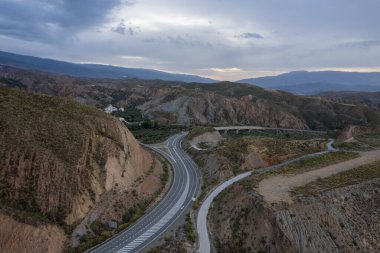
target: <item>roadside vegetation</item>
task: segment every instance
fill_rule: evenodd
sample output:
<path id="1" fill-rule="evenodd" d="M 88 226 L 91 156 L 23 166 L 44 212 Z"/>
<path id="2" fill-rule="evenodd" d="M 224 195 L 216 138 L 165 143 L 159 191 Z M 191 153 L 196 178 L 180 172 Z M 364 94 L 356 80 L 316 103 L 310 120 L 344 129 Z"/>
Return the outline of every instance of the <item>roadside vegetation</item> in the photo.
<path id="1" fill-rule="evenodd" d="M 126 124 L 129 130 L 132 132 L 136 139 L 137 139 L 143 143 L 148 144 L 163 142 L 172 135 L 173 135 L 182 131 L 188 131 L 189 127 L 181 125 L 171 125 L 161 124 L 156 121 L 147 120 L 142 121 L 144 122 L 131 124 Z"/>
<path id="2" fill-rule="evenodd" d="M 380 148 L 380 133 L 370 133 L 366 134 L 363 134 L 355 136 L 353 141 L 347 142 L 338 142 L 336 145 L 338 148 L 348 150 L 372 150 Z"/>
<path id="3" fill-rule="evenodd" d="M 152 248 L 147 251 L 147 253 L 170 253 L 174 252 L 179 253 L 186 253 L 188 252 L 181 241 L 177 240 L 173 237 L 166 237 L 164 242 L 163 244 Z"/>
<path id="4" fill-rule="evenodd" d="M 301 196 L 313 195 L 325 191 L 346 186 L 360 183 L 366 181 L 375 179 L 380 177 L 380 160 L 375 162 L 361 166 L 357 168 L 342 172 L 322 179 L 319 179 L 303 186 L 294 188 L 291 192 L 292 196 L 296 197 Z"/>
<path id="5" fill-rule="evenodd" d="M 212 132 L 216 130 L 213 127 L 209 126 L 196 126 L 195 128 L 194 126 L 188 134 L 187 138 L 190 140 L 191 140 L 196 137 L 208 132 Z"/>
<path id="6" fill-rule="evenodd" d="M 249 136 L 266 137 L 278 139 L 299 140 L 303 140 L 319 138 L 326 138 L 327 136 L 325 133 L 321 132 L 322 133 L 316 132 L 303 132 L 291 131 L 285 132 L 287 131 L 269 130 L 259 130 L 249 131 L 243 130 L 245 131 L 238 131 L 240 132 L 233 131 L 229 131 L 228 134 L 229 137 L 234 137 L 236 138 L 244 136 Z"/>
<path id="7" fill-rule="evenodd" d="M 68 249 L 67 253 L 80 253 L 85 251 L 106 240 L 112 236 L 126 229 L 141 217 L 145 214 L 151 205 L 158 197 L 164 190 L 169 179 L 169 170 L 167 162 L 163 160 L 163 173 L 160 178 L 161 182 L 161 186 L 159 190 L 153 195 L 147 198 L 143 201 L 128 209 L 122 217 L 121 222 L 116 229 L 112 229 L 105 223 L 96 220 L 90 224 L 91 232 L 82 236 L 80 239 L 80 245 L 77 247 Z M 152 165 L 151 169 L 146 172 L 147 174 L 146 176 L 153 172 L 154 165 Z"/>
<path id="8" fill-rule="evenodd" d="M 190 215 L 190 213 L 189 212 L 186 216 L 184 228 L 185 233 L 187 240 L 191 243 L 195 243 L 197 239 L 197 236 L 194 225 L 193 226 L 193 221 Z"/>

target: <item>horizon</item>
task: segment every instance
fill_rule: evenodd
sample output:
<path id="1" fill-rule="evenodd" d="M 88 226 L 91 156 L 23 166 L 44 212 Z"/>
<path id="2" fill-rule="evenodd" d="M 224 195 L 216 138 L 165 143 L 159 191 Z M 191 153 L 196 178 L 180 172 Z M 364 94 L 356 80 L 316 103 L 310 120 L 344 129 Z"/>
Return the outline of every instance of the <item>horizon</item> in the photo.
<path id="1" fill-rule="evenodd" d="M 271 75 L 266 75 L 250 76 L 246 78 L 235 80 L 224 80 L 212 79 L 218 82 L 222 82 L 226 81 L 231 82 L 237 82 L 246 79 L 254 78 L 267 77 L 277 76 L 283 74 L 295 72 L 334 72 L 357 73 L 380 73 L 380 68 L 373 69 L 354 69 L 356 70 L 348 69 L 320 69 L 310 70 L 304 69 L 292 70 L 288 72 L 286 71 L 270 72 L 272 71 L 265 71 L 265 73 L 275 73 Z M 138 68 L 131 66 L 127 66 L 108 64 L 103 63 L 99 62 L 75 62 L 65 61 L 60 59 L 56 59 L 43 57 L 32 55 L 22 55 L 28 57 L 34 57 L 49 60 L 59 61 L 68 63 L 77 64 L 89 64 L 109 66 L 136 69 L 143 69 L 160 71 L 172 74 L 195 75 L 190 73 L 176 72 L 171 72 L 166 70 L 156 69 Z M 13 54 L 20 55 L 14 52 L 8 52 L 0 50 L 2 52 Z M 204 76 L 196 75 L 202 77 L 209 78 L 208 76 Z"/>
<path id="2" fill-rule="evenodd" d="M 92 63 L 125 67 L 153 69 L 168 72 L 202 76 L 218 80 L 234 81 L 242 79 L 277 75 L 298 70 L 315 71 L 379 72 L 380 34 L 375 24 L 380 22 L 377 11 L 380 7 L 380 2 L 375 0 L 360 2 L 342 0 L 310 2 L 292 0 L 284 2 L 279 0 L 261 1 L 236 1 L 232 2 L 221 0 L 187 2 L 183 0 L 172 2 L 165 0 L 133 0 L 129 1 L 121 0 L 101 1 L 86 0 L 78 2 L 66 1 L 16 1 L 6 0 L 1 3 L 0 14 L 0 45 L 2 50 L 14 53 L 77 63 Z"/>

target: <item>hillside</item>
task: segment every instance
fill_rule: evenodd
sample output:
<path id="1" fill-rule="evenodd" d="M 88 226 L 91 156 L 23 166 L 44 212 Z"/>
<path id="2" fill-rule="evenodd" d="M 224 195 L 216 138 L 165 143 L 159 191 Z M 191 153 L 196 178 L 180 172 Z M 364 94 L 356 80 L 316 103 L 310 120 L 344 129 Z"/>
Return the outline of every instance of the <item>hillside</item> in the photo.
<path id="1" fill-rule="evenodd" d="M 318 96 L 320 96 L 335 102 L 345 103 L 348 104 L 363 105 L 375 108 L 380 108 L 380 92 L 351 92 L 347 91 L 345 92 L 326 92 L 318 94 Z"/>
<path id="2" fill-rule="evenodd" d="M 0 218 L 2 226 L 0 240 L 1 252 L 59 252 L 68 247 L 78 245 L 78 240 L 85 235 L 87 239 L 82 241 L 90 245 L 89 238 L 97 238 L 97 231 L 90 225 L 96 221 L 98 225 L 106 224 L 111 219 L 119 221 L 130 208 L 142 203 L 152 201 L 162 188 L 160 177 L 163 172 L 161 161 L 139 145 L 127 128 L 116 119 L 92 107 L 86 106 L 67 98 L 55 97 L 10 89 L 0 88 Z"/>
<path id="3" fill-rule="evenodd" d="M 343 128 L 348 125 L 374 125 L 380 122 L 379 112 L 364 106 L 356 106 L 333 102 L 323 98 L 297 96 L 281 91 L 266 90 L 257 86 L 227 82 L 223 82 L 211 85 L 194 83 L 188 84 L 179 82 L 159 81 L 144 81 L 136 79 L 92 79 L 68 77 L 21 70 L 4 66 L 0 70 L 0 86 L 13 87 L 44 93 L 74 98 L 82 103 L 91 104 L 103 109 L 110 104 L 117 107 L 121 107 L 141 113 L 144 117 L 164 123 L 224 125 L 253 125 L 305 129 L 330 129 Z"/>
<path id="4" fill-rule="evenodd" d="M 267 88 L 274 88 L 289 91 L 298 94 L 313 94 L 317 92 L 328 91 L 340 91 L 344 90 L 363 91 L 380 91 L 380 73 L 374 72 L 373 73 L 357 72 L 321 71 L 310 72 L 306 71 L 295 71 L 292 72 L 281 74 L 277 76 L 271 76 L 239 80 L 238 82 L 252 84 Z"/>
<path id="5" fill-rule="evenodd" d="M 320 93 L 329 92 L 356 92 L 366 91 L 371 92 L 380 91 L 380 86 L 363 85 L 359 85 L 353 86 L 339 84 L 319 82 L 315 82 L 317 83 L 305 83 L 293 85 L 277 87 L 273 87 L 280 90 L 281 90 L 290 92 L 294 94 L 307 95 L 316 95 Z"/>
<path id="6" fill-rule="evenodd" d="M 216 252 L 379 252 L 379 200 L 380 166 L 379 155 L 380 151 L 377 145 L 376 150 L 361 152 L 332 152 L 303 158 L 273 169 L 269 169 L 263 174 L 253 174 L 240 182 L 233 185 L 221 193 L 214 202 L 209 214 L 209 226 Z M 271 157 L 279 157 L 285 146 L 285 153 L 290 154 L 292 150 L 287 150 L 285 143 L 279 144 L 278 140 L 276 145 L 265 145 L 265 151 L 271 151 Z M 222 158 L 230 162 L 236 160 L 233 150 L 239 145 L 245 147 L 242 140 Z M 201 171 L 210 170 L 210 163 L 200 164 Z M 211 175 L 219 175 L 226 170 L 220 165 L 217 172 L 213 171 Z M 234 167 L 244 171 L 246 163 L 241 163 Z M 256 168 L 251 165 L 251 169 Z M 299 144 L 295 147 L 300 148 Z"/>
<path id="7" fill-rule="evenodd" d="M 228 179 L 245 171 L 252 170 L 274 165 L 287 160 L 296 158 L 309 153 L 324 151 L 326 142 L 323 134 L 281 133 L 275 131 L 243 133 L 236 134 L 231 132 L 227 135 L 220 136 L 218 132 L 206 132 L 195 137 L 191 136 L 200 128 L 196 128 L 189 133 L 189 144 L 190 146 L 187 150 L 199 167 L 203 180 L 202 194 L 205 194 L 214 187 Z M 197 138 L 204 140 L 200 144 L 203 149 L 196 148 L 193 144 Z"/>
<path id="8" fill-rule="evenodd" d="M 7 65 L 23 69 L 35 70 L 58 74 L 69 75 L 78 77 L 101 78 L 137 78 L 149 80 L 157 79 L 188 82 L 199 82 L 210 83 L 216 81 L 211 79 L 193 75 L 171 73 L 149 69 L 135 68 L 129 68 L 109 65 L 93 64 L 81 64 L 61 61 L 50 59 L 22 55 L 1 51 L 0 52 L 0 64 Z"/>

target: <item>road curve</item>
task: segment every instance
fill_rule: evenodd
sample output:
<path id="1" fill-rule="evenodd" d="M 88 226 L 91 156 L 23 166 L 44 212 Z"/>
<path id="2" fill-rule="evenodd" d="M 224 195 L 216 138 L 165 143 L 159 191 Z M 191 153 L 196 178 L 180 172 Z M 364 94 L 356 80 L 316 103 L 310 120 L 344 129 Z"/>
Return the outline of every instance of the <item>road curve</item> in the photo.
<path id="1" fill-rule="evenodd" d="M 169 190 L 165 196 L 157 205 L 130 227 L 103 243 L 88 251 L 92 253 L 111 253 L 140 252 L 167 230 L 183 213 L 191 203 L 193 198 L 197 195 L 199 188 L 199 176 L 197 168 L 195 164 L 187 154 L 182 150 L 181 145 L 182 141 L 186 134 L 182 133 L 170 137 L 167 141 L 167 145 L 170 155 L 163 151 L 153 145 L 149 147 L 159 153 L 169 161 L 173 169 L 173 178 L 171 186 Z"/>
<path id="2" fill-rule="evenodd" d="M 208 230 L 207 224 L 207 220 L 208 212 L 212 202 L 218 194 L 231 185 L 253 174 L 253 171 L 247 171 L 236 176 L 224 182 L 214 189 L 207 197 L 203 202 L 200 208 L 197 218 L 197 231 L 199 239 L 199 246 L 197 252 L 202 253 L 210 253 L 211 249 Z M 307 158 L 324 154 L 330 152 L 338 151 L 333 147 L 334 139 L 330 139 L 326 146 L 328 150 L 324 151 L 305 155 L 304 156 L 286 161 L 282 163 L 268 167 L 256 170 L 254 175 L 259 175 L 266 172 L 282 167 L 296 161 Z"/>
<path id="3" fill-rule="evenodd" d="M 198 214 L 197 221 L 197 227 L 199 238 L 199 247 L 197 251 L 198 252 L 202 253 L 206 253 L 210 252 L 210 244 L 208 232 L 207 227 L 207 218 L 208 212 L 212 202 L 216 196 L 226 188 L 236 182 L 242 179 L 251 175 L 253 173 L 250 171 L 248 171 L 232 178 L 226 181 L 220 185 L 214 190 L 210 193 L 206 199 L 202 204 Z"/>

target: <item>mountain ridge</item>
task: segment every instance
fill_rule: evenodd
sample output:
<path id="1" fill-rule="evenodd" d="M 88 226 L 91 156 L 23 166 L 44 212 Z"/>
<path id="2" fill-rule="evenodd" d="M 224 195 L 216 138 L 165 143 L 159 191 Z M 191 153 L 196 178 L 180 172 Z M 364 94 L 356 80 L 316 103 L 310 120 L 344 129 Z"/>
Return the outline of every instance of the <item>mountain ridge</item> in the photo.
<path id="1" fill-rule="evenodd" d="M 365 91 L 376 91 L 380 90 L 380 72 L 354 72 L 332 71 L 294 71 L 274 76 L 270 76 L 254 78 L 243 79 L 236 81 L 239 83 L 244 83 L 257 85 L 264 88 L 271 88 L 284 90 L 296 93 L 314 93 L 313 85 L 318 84 L 318 90 L 315 90 L 316 93 L 326 91 L 346 90 Z"/>
<path id="2" fill-rule="evenodd" d="M 0 244 L 1 252 L 30 252 L 62 252 L 65 247 L 78 245 L 78 239 L 90 232 L 90 225 L 94 220 L 90 219 L 95 211 L 97 224 L 106 224 L 110 220 L 122 221 L 123 215 L 134 206 L 145 202 L 150 203 L 161 189 L 162 164 L 160 159 L 140 145 L 128 129 L 116 118 L 108 115 L 90 106 L 81 104 L 69 98 L 34 93 L 17 89 L 0 88 L 0 220 L 2 227 L 0 234 Z M 42 240 L 45 243 L 35 243 Z"/>
<path id="3" fill-rule="evenodd" d="M 74 63 L 52 59 L 18 54 L 2 51 L 0 51 L 0 64 L 14 67 L 24 69 L 41 71 L 55 74 L 68 75 L 76 77 L 101 78 L 136 78 L 150 80 L 159 79 L 171 81 L 195 82 L 210 83 L 216 82 L 216 80 L 189 74 L 180 74 L 150 69 L 140 68 L 130 68 L 118 66 L 97 64 L 88 64 Z"/>
<path id="4" fill-rule="evenodd" d="M 50 74 L 46 75 L 8 67 L 0 68 L 0 86 L 13 87 L 54 95 L 69 97 L 86 104 L 90 104 L 103 109 L 110 104 L 119 108 L 133 108 L 149 119 L 165 124 L 171 123 L 175 124 L 248 125 L 321 130 L 341 128 L 351 124 L 366 125 L 376 125 L 380 120 L 380 115 L 376 110 L 362 106 L 350 106 L 339 103 L 335 103 L 323 98 L 297 96 L 287 92 L 268 90 L 253 85 L 228 82 L 222 82 L 212 85 L 197 83 L 186 84 L 178 82 L 160 81 L 144 81 L 133 79 L 92 79 L 65 77 Z"/>

